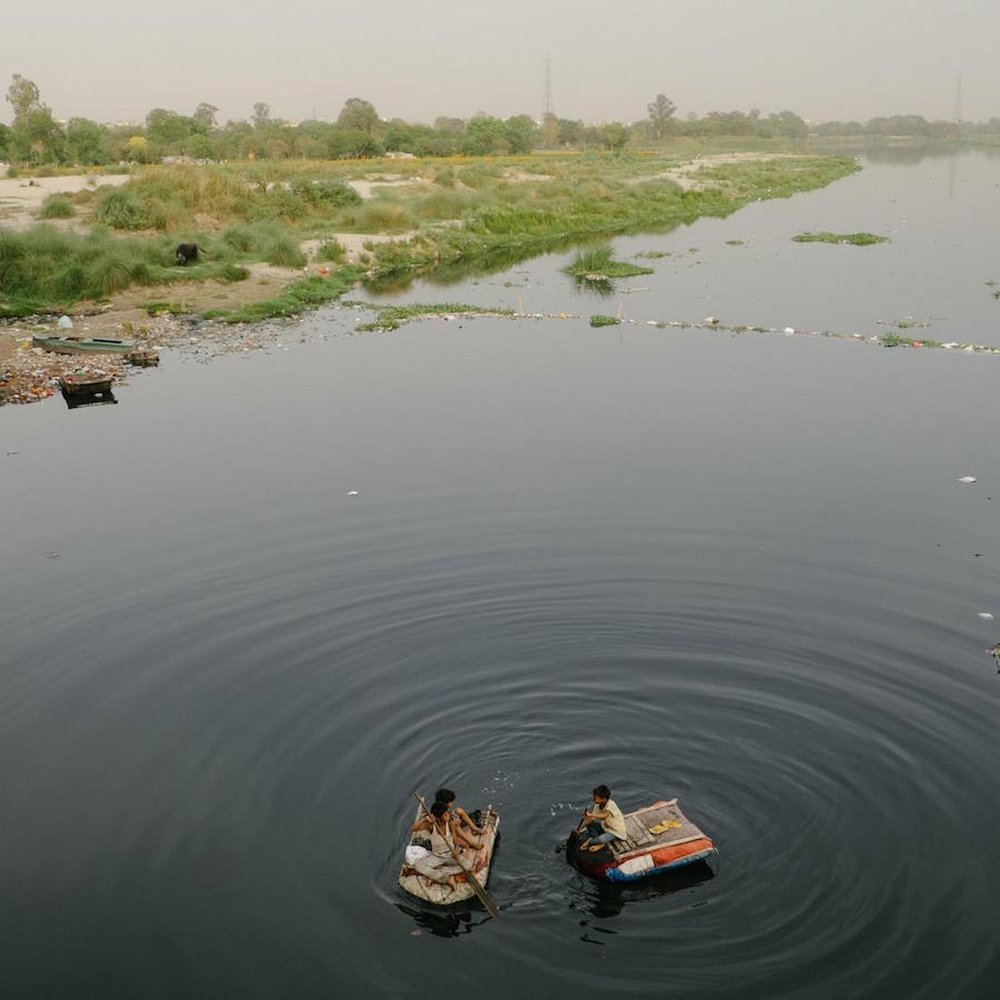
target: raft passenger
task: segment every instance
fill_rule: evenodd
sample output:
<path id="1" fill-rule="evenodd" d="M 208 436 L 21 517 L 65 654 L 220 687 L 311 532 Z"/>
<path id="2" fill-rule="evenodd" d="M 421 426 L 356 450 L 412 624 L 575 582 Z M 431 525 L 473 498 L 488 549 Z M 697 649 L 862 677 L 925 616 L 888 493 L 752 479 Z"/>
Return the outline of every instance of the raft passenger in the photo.
<path id="1" fill-rule="evenodd" d="M 586 823 L 586 832 L 590 835 L 578 844 L 579 848 L 595 852 L 600 850 L 614 841 L 628 839 L 624 817 L 620 809 L 610 796 L 610 790 L 607 785 L 601 784 L 593 789 L 593 798 L 596 808 L 585 813 L 581 821 L 581 826 Z"/>
<path id="2" fill-rule="evenodd" d="M 482 846 L 482 839 L 485 829 L 474 822 L 467 812 L 462 808 L 455 805 L 456 794 L 451 790 L 446 788 L 440 788 L 436 793 L 435 798 L 436 802 L 443 802 L 453 817 L 453 832 L 457 841 L 466 846 L 476 849 Z"/>

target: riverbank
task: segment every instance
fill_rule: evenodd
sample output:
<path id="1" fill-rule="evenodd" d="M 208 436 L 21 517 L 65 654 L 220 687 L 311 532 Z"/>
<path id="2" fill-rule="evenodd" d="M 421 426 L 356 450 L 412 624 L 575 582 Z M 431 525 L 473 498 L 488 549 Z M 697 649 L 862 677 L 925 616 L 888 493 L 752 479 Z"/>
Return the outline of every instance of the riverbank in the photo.
<path id="1" fill-rule="evenodd" d="M 3 182 L 27 193 L 14 208 L 0 190 L 0 313 L 9 319 L 0 336 L 0 382 L 8 386 L 7 401 L 30 401 L 31 389 L 8 391 L 27 372 L 72 365 L 72 360 L 33 365 L 30 334 L 51 331 L 60 315 L 69 315 L 85 336 L 131 337 L 157 319 L 156 339 L 166 345 L 184 338 L 192 319 L 202 321 L 199 336 L 226 338 L 225 325 L 293 315 L 337 299 L 358 282 L 376 291 L 402 287 L 433 272 L 445 277 L 494 271 L 538 254 L 620 234 L 689 223 L 702 216 L 725 216 L 748 203 L 821 187 L 858 169 L 852 159 L 749 152 L 731 152 L 685 158 L 656 154 L 623 156 L 564 154 L 449 160 L 146 167 L 128 178 L 46 177 L 44 189 L 21 177 Z M 189 266 L 178 267 L 173 250 L 180 241 L 197 243 L 200 257 Z"/>

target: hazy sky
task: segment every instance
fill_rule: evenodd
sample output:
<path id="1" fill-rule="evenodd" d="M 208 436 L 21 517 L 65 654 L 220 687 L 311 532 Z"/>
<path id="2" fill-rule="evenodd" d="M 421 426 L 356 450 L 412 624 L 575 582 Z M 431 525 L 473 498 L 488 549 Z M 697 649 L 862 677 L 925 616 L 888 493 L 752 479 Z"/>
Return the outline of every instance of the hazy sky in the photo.
<path id="1" fill-rule="evenodd" d="M 810 119 L 864 119 L 881 114 L 916 113 L 931 118 L 953 118 L 958 80 L 962 74 L 962 115 L 968 121 L 1000 115 L 1000 0 L 618 0 L 421 0 L 302 0 L 289 4 L 251 0 L 171 0 L 155 4 L 57 0 L 53 3 L 16 3 L 4 17 L 0 37 L 0 88 L 5 91 L 15 71 L 34 81 L 57 117 L 88 116 L 102 121 L 139 120 L 154 106 L 189 114 L 201 100 L 219 106 L 219 120 L 250 117 L 254 102 L 263 101 L 282 119 L 335 118 L 346 98 L 356 96 L 372 101 L 382 116 L 429 122 L 440 113 L 465 118 L 480 110 L 501 117 L 522 113 L 540 116 L 544 97 L 544 59 L 551 58 L 553 109 L 560 117 L 632 121 L 645 117 L 647 104 L 661 91 L 673 100 L 680 113 L 757 108 L 766 113 L 789 108 Z M 10 122 L 10 106 L 3 101 L 0 117 Z"/>

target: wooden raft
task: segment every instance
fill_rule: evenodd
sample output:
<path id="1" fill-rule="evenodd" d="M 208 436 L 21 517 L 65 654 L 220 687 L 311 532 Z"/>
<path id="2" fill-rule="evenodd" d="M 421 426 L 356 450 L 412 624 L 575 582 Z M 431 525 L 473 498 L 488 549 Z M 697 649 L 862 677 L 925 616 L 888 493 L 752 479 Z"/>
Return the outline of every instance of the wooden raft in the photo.
<path id="1" fill-rule="evenodd" d="M 675 799 L 668 801 L 661 801 L 626 814 L 625 819 L 627 839 L 613 841 L 610 848 L 615 861 L 624 861 L 634 854 L 646 853 L 655 848 L 676 846 L 704 838 L 705 834 L 683 814 Z"/>

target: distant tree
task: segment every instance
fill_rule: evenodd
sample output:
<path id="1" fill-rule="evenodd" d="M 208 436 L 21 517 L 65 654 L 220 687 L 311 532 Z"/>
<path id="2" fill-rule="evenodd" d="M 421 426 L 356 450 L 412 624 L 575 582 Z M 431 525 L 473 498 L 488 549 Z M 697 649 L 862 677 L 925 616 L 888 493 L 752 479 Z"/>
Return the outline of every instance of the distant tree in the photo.
<path id="1" fill-rule="evenodd" d="M 264 102 L 256 102 L 253 107 L 252 125 L 257 129 L 262 129 L 271 123 L 271 110 L 269 105 Z"/>
<path id="2" fill-rule="evenodd" d="M 510 153 L 521 154 L 531 152 L 539 142 L 540 134 L 535 122 L 530 116 L 522 114 L 508 118 L 504 123 L 504 136 Z"/>
<path id="3" fill-rule="evenodd" d="M 50 108 L 42 103 L 37 85 L 18 74 L 14 74 L 6 95 L 7 102 L 11 104 L 14 114 L 8 146 L 12 158 L 34 164 L 58 162 L 63 153 L 63 131 L 53 117 Z"/>
<path id="4" fill-rule="evenodd" d="M 456 135 L 461 135 L 465 130 L 466 124 L 463 119 L 444 116 L 440 116 L 434 119 L 433 127 L 436 131 Z"/>
<path id="5" fill-rule="evenodd" d="M 186 153 L 197 160 L 211 160 L 216 158 L 216 151 L 213 142 L 208 136 L 201 134 L 197 134 L 192 136 L 186 146 Z"/>
<path id="6" fill-rule="evenodd" d="M 193 133 L 194 120 L 170 110 L 161 108 L 156 108 L 148 112 L 145 120 L 146 134 L 150 141 L 166 148 L 176 148 Z"/>
<path id="7" fill-rule="evenodd" d="M 393 119 L 386 125 L 383 138 L 385 149 L 389 151 L 408 151 L 412 152 L 417 141 L 417 126 L 413 126 L 400 119 Z"/>
<path id="8" fill-rule="evenodd" d="M 207 102 L 201 102 L 197 106 L 192 117 L 196 122 L 207 130 L 212 129 L 216 127 L 216 116 L 219 108 Z"/>
<path id="9" fill-rule="evenodd" d="M 461 151 L 467 155 L 487 155 L 507 152 L 509 147 L 506 135 L 505 123 L 500 119 L 479 113 L 467 122 L 464 136 L 461 143 Z"/>
<path id="10" fill-rule="evenodd" d="M 133 135 L 126 142 L 124 148 L 124 155 L 128 160 L 140 163 L 149 163 L 155 158 L 155 154 L 149 141 L 145 136 L 137 135 Z"/>
<path id="11" fill-rule="evenodd" d="M 328 153 L 331 158 L 370 158 L 382 155 L 385 150 L 381 142 L 375 137 L 366 132 L 359 129 L 346 129 L 339 126 L 331 131 L 328 143 Z"/>
<path id="12" fill-rule="evenodd" d="M 16 72 L 12 77 L 12 81 L 7 91 L 6 98 L 7 103 L 11 104 L 14 112 L 14 125 L 16 126 L 18 119 L 43 106 L 40 101 L 40 90 L 34 82 L 25 78 Z"/>
<path id="13" fill-rule="evenodd" d="M 345 129 L 352 129 L 374 136 L 379 130 L 381 122 L 374 105 L 363 99 L 353 97 L 346 100 L 337 119 L 337 125 Z"/>
<path id="14" fill-rule="evenodd" d="M 808 127 L 803 119 L 792 111 L 785 110 L 777 114 L 769 115 L 766 121 L 772 134 L 791 138 L 805 138 L 808 134 Z"/>
<path id="15" fill-rule="evenodd" d="M 630 138 L 630 129 L 625 125 L 618 122 L 613 122 L 601 126 L 600 131 L 603 142 L 606 148 L 612 151 L 617 155 L 620 154 Z"/>
<path id="16" fill-rule="evenodd" d="M 556 120 L 558 125 L 557 140 L 559 145 L 564 146 L 579 146 L 583 144 L 584 138 L 584 126 L 582 121 L 576 120 L 572 120 L 560 118 Z"/>
<path id="17" fill-rule="evenodd" d="M 87 118 L 75 117 L 70 119 L 65 128 L 66 151 L 67 159 L 74 163 L 82 165 L 95 165 L 106 161 L 107 157 L 106 146 L 109 130 L 104 126 Z"/>
<path id="18" fill-rule="evenodd" d="M 661 140 L 667 133 L 671 124 L 670 120 L 676 110 L 674 103 L 661 92 L 647 107 L 652 138 L 657 141 Z"/>

